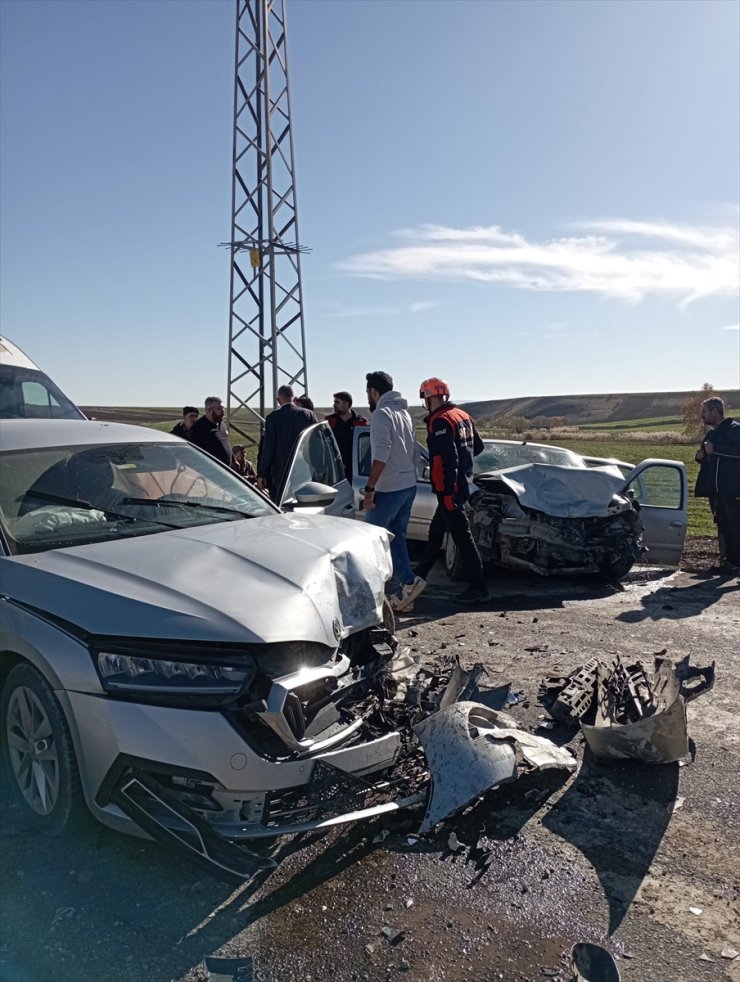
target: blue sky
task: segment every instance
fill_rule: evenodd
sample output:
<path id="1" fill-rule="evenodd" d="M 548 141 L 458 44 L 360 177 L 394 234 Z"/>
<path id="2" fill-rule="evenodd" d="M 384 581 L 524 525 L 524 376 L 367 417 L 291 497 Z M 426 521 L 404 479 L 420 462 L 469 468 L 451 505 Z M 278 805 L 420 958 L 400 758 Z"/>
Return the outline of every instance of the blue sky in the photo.
<path id="1" fill-rule="evenodd" d="M 316 403 L 327 405 L 335 388 L 349 389 L 362 402 L 365 372 L 383 368 L 412 401 L 421 378 L 442 374 L 460 400 L 563 393 L 689 389 L 711 381 L 718 389 L 740 385 L 740 340 L 738 298 L 740 4 L 727 0 L 560 2 L 556 0 L 288 0 L 289 46 L 301 242 L 312 250 L 302 260 L 309 388 Z M 0 5 L 1 331 L 25 349 L 79 404 L 180 406 L 226 390 L 229 292 L 229 253 L 217 245 L 230 237 L 234 6 L 230 0 L 1 0 Z"/>

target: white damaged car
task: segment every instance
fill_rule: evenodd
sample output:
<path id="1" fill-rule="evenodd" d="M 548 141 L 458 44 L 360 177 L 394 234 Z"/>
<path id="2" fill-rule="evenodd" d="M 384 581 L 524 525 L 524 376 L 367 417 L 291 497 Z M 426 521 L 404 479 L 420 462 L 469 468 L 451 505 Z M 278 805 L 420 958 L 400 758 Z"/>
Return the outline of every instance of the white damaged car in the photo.
<path id="1" fill-rule="evenodd" d="M 396 642 L 383 588 L 391 573 L 388 532 L 369 525 L 300 512 L 300 488 L 293 513 L 283 513 L 236 474 L 183 440 L 143 428 L 87 421 L 4 421 L 0 457 L 0 681 L 2 685 L 2 753 L 12 792 L 28 820 L 47 831 L 62 831 L 83 801 L 96 818 L 111 827 L 173 841 L 230 874 L 247 875 L 259 861 L 241 842 L 340 820 L 349 797 L 331 799 L 331 778 L 343 773 L 358 779 L 389 770 L 397 760 L 403 736 L 375 719 L 382 668 L 393 658 Z M 399 807 L 400 787 L 372 812 Z"/>

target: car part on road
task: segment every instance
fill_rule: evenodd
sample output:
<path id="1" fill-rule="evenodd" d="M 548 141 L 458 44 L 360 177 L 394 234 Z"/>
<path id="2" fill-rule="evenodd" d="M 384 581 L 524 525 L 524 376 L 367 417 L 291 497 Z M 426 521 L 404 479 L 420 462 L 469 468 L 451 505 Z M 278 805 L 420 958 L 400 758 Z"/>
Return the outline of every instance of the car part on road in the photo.
<path id="1" fill-rule="evenodd" d="M 424 750 L 431 774 L 431 791 L 420 832 L 428 831 L 477 797 L 503 783 L 517 779 L 520 772 L 560 768 L 573 772 L 578 764 L 571 754 L 545 738 L 533 735 L 519 728 L 511 717 L 473 702 L 458 702 L 441 710 L 415 726 L 414 730 Z"/>
<path id="2" fill-rule="evenodd" d="M 664 651 L 655 657 L 655 669 L 652 677 L 641 661 L 626 665 L 618 655 L 608 665 L 594 657 L 565 679 L 551 678 L 542 683 L 539 696 L 554 718 L 562 722 L 580 724 L 587 744 L 595 756 L 620 759 L 629 758 L 649 763 L 670 763 L 688 756 L 690 752 L 686 711 L 686 704 L 714 686 L 715 662 L 703 668 L 689 666 L 689 655 L 676 662 L 664 657 Z"/>

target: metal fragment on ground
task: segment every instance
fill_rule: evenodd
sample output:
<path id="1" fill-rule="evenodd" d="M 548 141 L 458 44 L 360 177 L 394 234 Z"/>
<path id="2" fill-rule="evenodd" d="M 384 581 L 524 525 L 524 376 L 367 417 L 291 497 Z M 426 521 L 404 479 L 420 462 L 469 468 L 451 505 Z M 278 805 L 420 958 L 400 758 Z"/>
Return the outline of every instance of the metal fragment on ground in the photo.
<path id="1" fill-rule="evenodd" d="M 503 783 L 517 779 L 521 770 L 560 768 L 572 771 L 576 769 L 576 761 L 570 753 L 545 738 L 533 735 L 519 728 L 510 716 L 471 702 L 459 702 L 436 713 L 415 726 L 414 730 L 423 748 L 431 775 L 431 792 L 420 832 L 426 831 L 479 796 Z"/>
<path id="2" fill-rule="evenodd" d="M 405 939 L 405 931 L 392 927 L 388 925 L 384 925 L 381 929 L 381 932 L 391 945 L 395 946 Z"/>

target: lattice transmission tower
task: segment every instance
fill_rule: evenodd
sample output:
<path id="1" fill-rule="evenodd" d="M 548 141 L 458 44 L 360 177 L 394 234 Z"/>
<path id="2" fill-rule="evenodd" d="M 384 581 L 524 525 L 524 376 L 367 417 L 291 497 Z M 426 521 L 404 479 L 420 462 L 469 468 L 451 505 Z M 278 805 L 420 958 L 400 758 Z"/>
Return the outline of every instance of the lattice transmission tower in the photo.
<path id="1" fill-rule="evenodd" d="M 231 427 L 251 439 L 234 418 L 237 408 L 246 410 L 247 417 L 260 422 L 273 406 L 277 387 L 291 383 L 306 392 L 307 382 L 300 260 L 302 251 L 298 231 L 294 155 L 292 133 L 285 8 L 285 0 L 236 0 L 236 47 L 235 64 L 231 239 L 227 244 L 231 255 L 227 416 Z"/>

